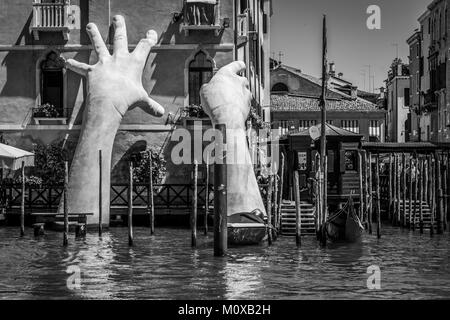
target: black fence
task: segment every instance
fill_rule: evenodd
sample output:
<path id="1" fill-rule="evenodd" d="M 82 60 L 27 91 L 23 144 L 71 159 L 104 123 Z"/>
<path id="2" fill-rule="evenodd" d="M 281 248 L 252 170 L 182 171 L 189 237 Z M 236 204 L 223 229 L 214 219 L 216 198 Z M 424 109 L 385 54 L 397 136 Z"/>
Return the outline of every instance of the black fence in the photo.
<path id="1" fill-rule="evenodd" d="M 154 190 L 154 204 L 155 208 L 178 208 L 183 209 L 191 208 L 194 191 L 194 186 L 191 184 L 159 184 L 153 186 Z M 31 186 L 25 187 L 25 208 L 29 211 L 35 211 L 44 210 L 55 211 L 58 207 L 63 191 L 63 186 L 49 186 L 45 187 Z M 6 199 L 7 208 L 21 208 L 22 189 L 21 185 L 7 185 L 2 188 L 0 199 Z M 110 200 L 111 208 L 119 208 L 128 207 L 128 184 L 113 184 L 111 187 Z M 133 184 L 133 206 L 138 207 L 147 206 L 149 188 L 148 184 Z M 199 184 L 197 187 L 197 199 L 198 207 L 204 207 L 206 196 L 206 184 Z M 210 195 L 209 200 L 209 206 L 213 206 L 213 194 L 214 190 L 213 185 L 209 185 L 209 191 Z M 260 190 L 264 200 L 265 200 L 267 192 L 267 185 L 260 185 Z"/>

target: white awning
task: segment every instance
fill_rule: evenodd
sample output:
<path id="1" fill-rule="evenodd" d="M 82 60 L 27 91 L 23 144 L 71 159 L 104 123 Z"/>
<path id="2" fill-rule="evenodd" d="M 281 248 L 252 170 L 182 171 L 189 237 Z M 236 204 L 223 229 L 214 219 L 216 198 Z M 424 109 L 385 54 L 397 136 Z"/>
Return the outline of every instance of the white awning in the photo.
<path id="1" fill-rule="evenodd" d="M 23 161 L 26 168 L 27 167 L 34 166 L 34 154 L 30 152 L 26 151 L 7 145 L 0 143 L 0 168 L 3 168 L 13 170 L 17 170 L 21 168 Z"/>
<path id="2" fill-rule="evenodd" d="M 217 0 L 186 0 L 186 3 L 195 3 L 212 4 L 216 4 L 217 2 Z"/>

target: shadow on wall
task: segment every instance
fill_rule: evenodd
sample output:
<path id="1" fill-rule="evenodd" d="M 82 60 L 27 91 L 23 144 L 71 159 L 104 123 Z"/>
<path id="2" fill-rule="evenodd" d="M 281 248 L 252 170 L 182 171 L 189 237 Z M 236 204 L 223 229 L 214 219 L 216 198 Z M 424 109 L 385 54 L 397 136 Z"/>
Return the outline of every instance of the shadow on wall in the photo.
<path id="1" fill-rule="evenodd" d="M 122 156 L 115 166 L 111 168 L 111 183 L 125 183 L 129 181 L 129 160 L 133 154 L 137 154 L 146 150 L 147 148 L 147 141 L 143 140 L 139 140 L 132 144 Z"/>

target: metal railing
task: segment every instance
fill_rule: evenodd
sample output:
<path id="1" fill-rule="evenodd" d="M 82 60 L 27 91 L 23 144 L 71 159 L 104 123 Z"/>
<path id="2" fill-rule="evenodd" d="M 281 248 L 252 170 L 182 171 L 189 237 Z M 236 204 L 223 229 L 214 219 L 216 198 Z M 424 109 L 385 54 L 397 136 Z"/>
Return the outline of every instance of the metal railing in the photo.
<path id="1" fill-rule="evenodd" d="M 68 118 L 73 110 L 70 108 L 58 108 L 49 112 L 44 111 L 42 108 L 38 107 L 34 108 L 32 108 L 32 117 L 35 118 L 45 118 L 49 119 L 60 118 Z"/>
<path id="2" fill-rule="evenodd" d="M 68 6 L 65 1 L 58 3 L 33 3 L 33 21 L 32 28 L 60 28 L 67 27 L 68 17 L 67 10 Z"/>

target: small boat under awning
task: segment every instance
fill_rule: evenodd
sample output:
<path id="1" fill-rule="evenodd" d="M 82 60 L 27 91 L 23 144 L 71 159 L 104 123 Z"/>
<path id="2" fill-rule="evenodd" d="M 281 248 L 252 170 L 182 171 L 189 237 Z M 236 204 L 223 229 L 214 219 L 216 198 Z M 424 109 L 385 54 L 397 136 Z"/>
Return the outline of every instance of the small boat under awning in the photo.
<path id="1" fill-rule="evenodd" d="M 7 145 L 0 143 L 0 168 L 5 169 L 16 170 L 21 169 L 23 163 L 25 167 L 30 167 L 34 166 L 35 154 L 24 150 L 23 150 Z"/>

